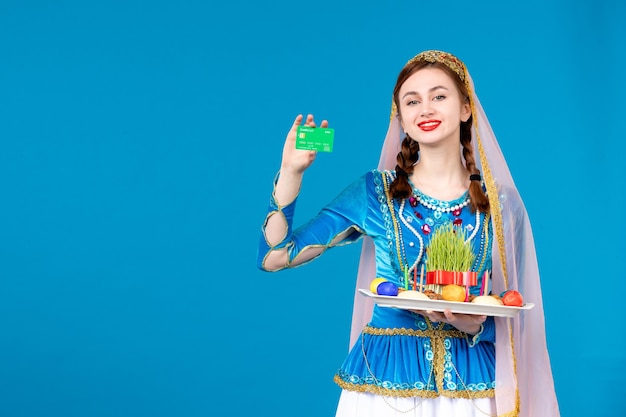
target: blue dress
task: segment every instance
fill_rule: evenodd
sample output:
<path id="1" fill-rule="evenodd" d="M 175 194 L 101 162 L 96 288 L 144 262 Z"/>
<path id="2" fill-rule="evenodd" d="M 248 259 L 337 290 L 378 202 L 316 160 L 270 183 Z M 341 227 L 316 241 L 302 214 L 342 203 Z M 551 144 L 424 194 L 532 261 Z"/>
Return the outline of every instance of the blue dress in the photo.
<path id="1" fill-rule="evenodd" d="M 471 270 L 478 273 L 478 284 L 469 290 L 473 295 L 478 295 L 485 271 L 491 271 L 491 252 L 492 232 L 487 214 L 470 211 L 468 193 L 453 201 L 441 201 L 425 195 L 414 187 L 414 197 L 400 201 L 389 196 L 388 187 L 395 177 L 395 172 L 374 170 L 365 174 L 343 191 L 315 217 L 302 226 L 294 229 L 292 223 L 296 201 L 280 208 L 272 195 L 267 218 L 280 212 L 285 216 L 288 228 L 285 238 L 278 244 L 270 247 L 263 232 L 260 240 L 257 264 L 263 270 L 265 257 L 271 250 L 287 248 L 290 261 L 311 248 L 328 248 L 354 242 L 366 234 L 374 242 L 376 261 L 376 275 L 402 287 L 407 266 L 412 277 L 415 268 L 420 272 L 427 256 L 428 242 L 437 228 L 450 223 L 462 229 L 475 255 L 475 261 Z M 469 335 L 446 323 L 434 323 L 419 314 L 406 310 L 375 305 L 371 319 L 334 377 L 335 382 L 345 390 L 399 397 L 420 397 L 485 398 L 494 396 L 495 380 L 495 324 L 492 317 L 488 317 L 477 335 Z M 335 241 L 338 235 L 346 236 L 340 241 Z"/>

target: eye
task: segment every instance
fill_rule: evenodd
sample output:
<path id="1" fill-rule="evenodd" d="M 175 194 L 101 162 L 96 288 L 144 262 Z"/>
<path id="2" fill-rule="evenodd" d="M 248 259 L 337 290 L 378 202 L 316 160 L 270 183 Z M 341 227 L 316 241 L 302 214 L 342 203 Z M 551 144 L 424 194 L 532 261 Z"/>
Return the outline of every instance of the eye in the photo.
<path id="1" fill-rule="evenodd" d="M 417 100 L 411 100 L 406 103 L 406 105 L 412 106 L 410 105 L 415 105 L 419 104 L 419 101 Z"/>
<path id="2" fill-rule="evenodd" d="M 434 101 L 440 101 L 445 99 L 447 97 L 443 95 L 438 95 L 433 98 Z"/>

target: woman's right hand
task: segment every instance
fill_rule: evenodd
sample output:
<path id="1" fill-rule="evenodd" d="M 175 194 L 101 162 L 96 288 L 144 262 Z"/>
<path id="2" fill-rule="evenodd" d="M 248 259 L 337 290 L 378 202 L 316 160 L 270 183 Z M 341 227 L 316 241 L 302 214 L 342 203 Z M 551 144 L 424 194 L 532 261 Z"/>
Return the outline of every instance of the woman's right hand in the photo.
<path id="1" fill-rule="evenodd" d="M 313 162 L 316 156 L 316 151 L 296 149 L 296 143 L 297 129 L 303 121 L 303 116 L 298 114 L 287 136 L 284 146 L 279 178 L 275 188 L 275 198 L 280 205 L 286 205 L 292 202 L 297 196 L 299 192 L 304 172 Z M 306 119 L 304 126 L 316 127 L 313 115 L 309 114 Z M 321 127 L 327 127 L 329 123 L 325 120 L 321 122 Z"/>
<path id="2" fill-rule="evenodd" d="M 283 150 L 281 166 L 281 175 L 289 175 L 291 174 L 299 176 L 314 162 L 317 153 L 316 151 L 296 149 L 297 129 L 302 123 L 303 119 L 303 115 L 298 115 L 295 119 L 293 124 L 287 135 Z M 313 115 L 309 114 L 304 123 L 305 126 L 316 127 Z M 328 127 L 328 122 L 324 119 L 319 127 Z"/>

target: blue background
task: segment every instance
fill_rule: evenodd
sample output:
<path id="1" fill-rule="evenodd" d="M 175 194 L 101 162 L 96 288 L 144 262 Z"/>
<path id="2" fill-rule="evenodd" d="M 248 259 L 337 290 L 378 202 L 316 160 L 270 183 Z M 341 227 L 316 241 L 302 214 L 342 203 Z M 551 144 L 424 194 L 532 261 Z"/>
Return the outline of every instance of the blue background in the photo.
<path id="1" fill-rule="evenodd" d="M 365 3 L 355 1 L 275 2 L 229 1 L 54 1 L 1 0 L 0 17 L 0 415 L 9 417 L 36 416 L 333 416 L 339 393 L 331 378 L 347 352 L 352 297 L 360 244 L 333 250 L 309 266 L 276 274 L 256 270 L 256 244 L 286 132 L 296 114 L 312 112 L 336 129 L 335 152 L 320 155 L 305 178 L 295 223 L 306 220 L 355 178 L 375 166 L 388 121 L 391 91 L 398 71 L 408 59 L 425 48 L 453 51 L 467 63 L 533 222 L 541 271 L 549 348 L 562 415 L 623 415 L 624 327 L 625 172 L 623 135 L 626 4 L 622 1 L 430 2 L 406 1 Z"/>

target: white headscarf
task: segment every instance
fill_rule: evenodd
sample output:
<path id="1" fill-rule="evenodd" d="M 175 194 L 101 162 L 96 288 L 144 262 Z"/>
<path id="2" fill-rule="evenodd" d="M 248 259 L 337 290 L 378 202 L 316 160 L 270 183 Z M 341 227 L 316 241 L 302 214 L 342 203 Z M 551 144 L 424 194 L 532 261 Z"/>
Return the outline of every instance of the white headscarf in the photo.
<path id="1" fill-rule="evenodd" d="M 552 417 L 560 415 L 554 387 L 546 340 L 540 280 L 532 231 L 527 213 L 492 129 L 475 92 L 473 82 L 463 63 L 451 54 L 439 51 L 426 51 L 419 54 L 410 61 L 423 60 L 442 63 L 462 74 L 470 95 L 473 119 L 472 142 L 477 162 L 487 188 L 491 210 L 491 220 L 494 232 L 492 283 L 492 292 L 498 294 L 507 289 L 517 289 L 523 296 L 525 301 L 535 303 L 534 308 L 522 312 L 515 319 L 496 317 L 496 407 L 498 416 L 543 417 Z M 363 328 L 371 318 L 373 303 L 371 299 L 358 293 L 358 288 L 368 288 L 376 272 L 374 247 L 371 239 L 365 237 L 359 266 L 353 312 L 350 345 L 354 344 Z M 401 149 L 403 130 L 394 107 L 378 165 L 379 170 L 395 169 L 396 158 Z"/>

